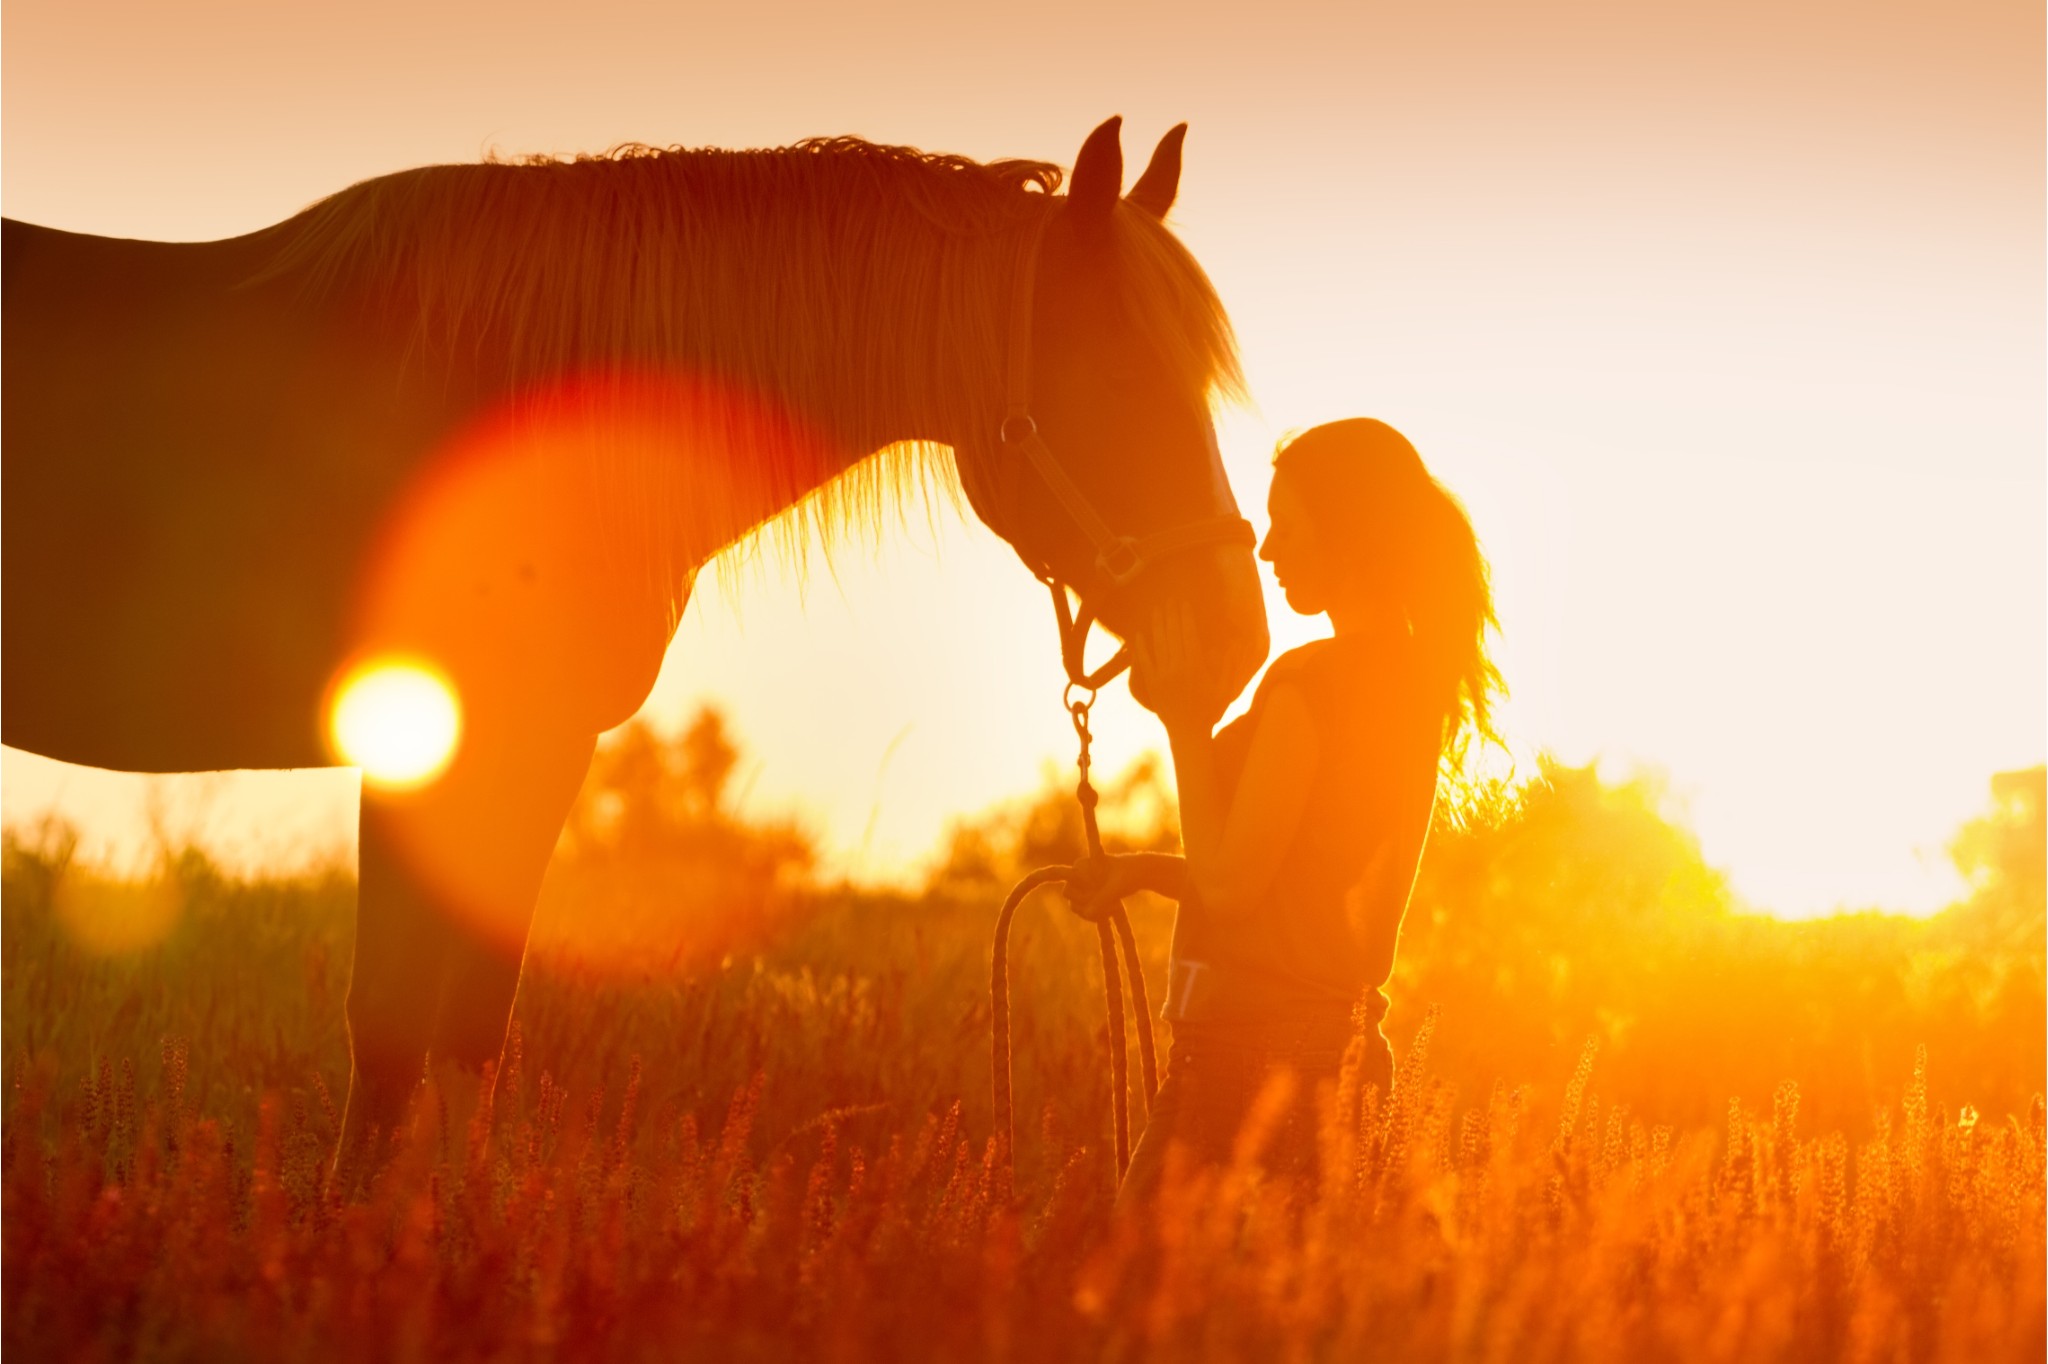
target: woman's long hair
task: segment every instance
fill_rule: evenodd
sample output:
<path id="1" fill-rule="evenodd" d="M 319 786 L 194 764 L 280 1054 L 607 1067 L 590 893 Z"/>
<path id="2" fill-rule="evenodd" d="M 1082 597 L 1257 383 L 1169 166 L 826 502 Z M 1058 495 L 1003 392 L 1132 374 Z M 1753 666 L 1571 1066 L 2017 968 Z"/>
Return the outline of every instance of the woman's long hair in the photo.
<path id="1" fill-rule="evenodd" d="M 1407 623 L 1425 686 L 1443 715 L 1445 765 L 1458 769 L 1472 737 L 1498 742 L 1492 723 L 1492 701 L 1506 689 L 1487 651 L 1487 630 L 1497 627 L 1487 563 L 1462 504 L 1429 473 L 1412 444 L 1389 424 L 1359 417 L 1315 427 L 1283 443 L 1275 457 L 1275 474 L 1296 483 L 1320 540 L 1354 565 L 1378 591 L 1384 592 Z"/>

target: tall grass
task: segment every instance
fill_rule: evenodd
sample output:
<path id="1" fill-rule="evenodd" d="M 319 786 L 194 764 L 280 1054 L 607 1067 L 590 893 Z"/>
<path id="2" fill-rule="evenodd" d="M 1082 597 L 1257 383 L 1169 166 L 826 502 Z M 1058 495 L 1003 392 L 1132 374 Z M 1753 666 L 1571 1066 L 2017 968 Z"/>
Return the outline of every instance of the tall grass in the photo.
<path id="1" fill-rule="evenodd" d="M 1907 978 L 1910 987 L 1835 997 L 1835 977 L 1818 977 L 1806 1016 L 1826 1021 L 1743 1069 L 1725 1049 L 1686 1050 L 1731 999 L 1764 999 L 1817 939 L 1705 906 L 1678 930 L 1643 908 L 1685 879 L 1650 873 L 1654 830 L 1633 826 L 1620 865 L 1596 866 L 1597 806 L 1642 811 L 1611 789 L 1578 792 L 1564 819 L 1561 775 L 1439 840 L 1440 871 L 1417 901 L 1434 926 L 1405 943 L 1394 1090 L 1320 1093 L 1320 1187 L 1297 1191 L 1262 1180 L 1255 1157 L 1288 1081 L 1268 1093 L 1227 1170 L 1172 1171 L 1156 1219 L 1115 1222 L 1093 930 L 1045 905 L 1020 917 L 1016 945 L 1019 1172 L 1006 1195 L 988 1144 L 987 885 L 1071 836 L 1054 799 L 1026 803 L 965 828 L 917 896 L 720 881 L 735 913 L 773 910 L 755 932 L 722 931 L 723 956 L 671 955 L 633 972 L 577 952 L 555 886 L 494 1103 L 456 1130 L 431 1092 L 367 1202 L 343 1207 L 322 1190 L 347 1064 L 340 1025 L 352 888 L 342 879 L 237 884 L 190 854 L 167 867 L 150 910 L 171 925 L 153 945 L 111 949 L 81 926 L 131 914 L 134 890 L 96 881 L 44 842 L 12 841 L 4 895 L 5 1152 L 0 1152 L 0 1345 L 26 1359 L 959 1359 L 2038 1360 L 2044 1352 L 2044 1119 L 2038 1084 L 2005 1101 L 2039 1043 L 2039 1004 L 2022 1035 L 2031 929 L 1957 953 L 1957 922 L 1856 928 L 1843 980 Z M 1502 1002 L 1499 971 L 1457 985 L 1471 945 L 1433 915 L 1522 904 L 1532 916 L 1563 883 L 1637 926 Z M 1718 983 L 1656 1013 L 1607 956 L 1663 952 L 1674 935 L 1691 943 Z M 1635 1023 L 1586 1027 L 1560 1053 L 1549 1016 L 1581 1009 L 1572 977 L 1600 980 Z M 1485 839 L 1524 886 L 1458 889 Z M 1529 846 L 1551 819 L 1575 832 L 1570 857 L 1543 870 Z M 1145 904 L 1138 929 L 1158 970 L 1166 910 Z M 1540 1038 L 1485 1036 L 1518 1007 Z M 2032 894 L 2009 876 L 1985 880 L 1978 898 Z M 1929 1051 L 1894 1037 L 1917 1022 L 1940 1041 Z M 1669 1051 L 1657 1073 L 1643 1056 L 1645 1032 Z M 1857 1000 L 1872 1005 L 1877 1035 L 1854 1029 Z M 1925 984 L 1953 967 L 1976 992 Z"/>

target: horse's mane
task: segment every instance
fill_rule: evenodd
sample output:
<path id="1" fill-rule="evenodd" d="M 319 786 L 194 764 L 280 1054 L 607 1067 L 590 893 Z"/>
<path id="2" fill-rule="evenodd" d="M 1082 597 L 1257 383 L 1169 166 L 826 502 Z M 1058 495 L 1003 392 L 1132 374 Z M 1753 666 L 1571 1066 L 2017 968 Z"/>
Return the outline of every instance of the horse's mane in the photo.
<path id="1" fill-rule="evenodd" d="M 788 491 L 803 510 L 778 541 L 800 555 L 806 521 L 826 532 L 877 523 L 896 492 L 954 486 L 940 433 L 994 431 L 999 420 L 1011 279 L 1020 237 L 1048 209 L 1062 173 L 1052 164 L 1011 159 L 989 163 L 836 137 L 761 151 L 623 146 L 601 155 L 422 167 L 363 182 L 318 202 L 286 226 L 266 278 L 293 278 L 310 289 L 364 291 L 416 316 L 416 352 L 467 353 L 521 385 L 560 376 L 682 365 L 765 393 L 834 442 L 849 470 L 814 497 L 801 497 L 816 475 L 793 469 L 787 448 L 742 423 L 722 433 L 736 473 Z M 1135 331 L 1201 393 L 1238 386 L 1230 324 L 1199 265 L 1153 217 L 1119 204 L 1114 227 L 1125 310 Z M 657 509 L 708 495 L 703 481 L 641 468 L 634 488 Z M 887 458 L 860 459 L 893 439 Z"/>

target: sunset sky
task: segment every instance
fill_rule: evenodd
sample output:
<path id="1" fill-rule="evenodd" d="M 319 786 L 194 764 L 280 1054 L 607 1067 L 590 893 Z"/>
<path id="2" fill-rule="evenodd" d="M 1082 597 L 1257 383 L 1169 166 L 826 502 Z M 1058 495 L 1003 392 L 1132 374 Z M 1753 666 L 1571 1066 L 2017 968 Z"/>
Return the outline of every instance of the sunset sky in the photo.
<path id="1" fill-rule="evenodd" d="M 1335 417 L 1373 414 L 1401 428 L 1468 507 L 1494 564 L 1514 754 L 1660 768 L 1709 855 L 1753 904 L 1796 915 L 1848 904 L 1931 910 L 1956 893 L 1941 848 L 1984 803 L 1990 774 L 2048 754 L 2048 480 L 2044 480 L 2043 22 L 2040 4 L 1144 4 L 867 4 L 308 5 L 9 0 L 4 13 L 4 211 L 13 218 L 113 235 L 199 240 L 254 230 L 354 180 L 423 163 L 616 144 L 765 145 L 834 132 L 969 154 L 1070 160 L 1091 126 L 1121 112 L 1131 163 L 1174 121 L 1192 123 L 1176 228 L 1211 273 L 1238 326 L 1255 406 L 1223 415 L 1222 442 L 1241 502 L 1263 529 L 1267 460 L 1280 433 Z M 848 546 L 806 582 L 768 562 L 702 584 L 646 713 L 674 726 L 707 696 L 725 705 L 747 750 L 747 808 L 803 811 L 846 870 L 882 877 L 916 867 L 949 819 L 1027 789 L 1072 758 L 1045 596 L 997 539 L 960 515 L 915 510 L 876 547 Z M 172 829 L 200 828 L 234 859 L 289 861 L 352 839 L 354 775 L 336 772 L 164 783 L 157 796 Z M 114 857 L 140 846 L 148 786 L 7 752 L 7 819 L 58 805 Z M 1118 684 L 1097 715 L 1109 767 L 1163 740 Z M 1318 633 L 1271 594 L 1276 652 Z"/>

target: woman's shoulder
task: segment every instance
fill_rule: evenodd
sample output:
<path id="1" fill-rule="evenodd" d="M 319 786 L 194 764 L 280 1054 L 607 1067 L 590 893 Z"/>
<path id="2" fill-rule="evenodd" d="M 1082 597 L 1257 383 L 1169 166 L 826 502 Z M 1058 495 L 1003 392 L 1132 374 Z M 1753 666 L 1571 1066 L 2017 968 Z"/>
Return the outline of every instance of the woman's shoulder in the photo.
<path id="1" fill-rule="evenodd" d="M 1336 638 L 1325 638 L 1304 644 L 1282 654 L 1269 665 L 1261 683 L 1261 690 L 1292 682 L 1307 682 L 1328 671 L 1334 665 L 1342 666 L 1344 652 Z"/>
<path id="2" fill-rule="evenodd" d="M 1261 690 L 1291 683 L 1315 689 L 1378 670 L 1399 661 L 1378 656 L 1383 652 L 1356 640 L 1332 637 L 1313 641 L 1288 651 L 1273 661 L 1262 680 Z"/>
<path id="3" fill-rule="evenodd" d="M 1347 712 L 1362 702 L 1379 707 L 1403 701 L 1418 691 L 1420 681 L 1412 648 L 1385 640 L 1333 637 L 1307 643 L 1282 655 L 1270 665 L 1259 687 L 1261 700 L 1280 687 L 1299 688 L 1312 708 L 1320 712 L 1331 707 Z"/>
<path id="4" fill-rule="evenodd" d="M 1318 641 L 1289 651 L 1272 660 L 1259 680 L 1244 719 L 1253 720 L 1267 711 L 1277 694 L 1290 690 L 1306 693 L 1315 687 L 1315 659 L 1319 646 L 1329 641 Z"/>

